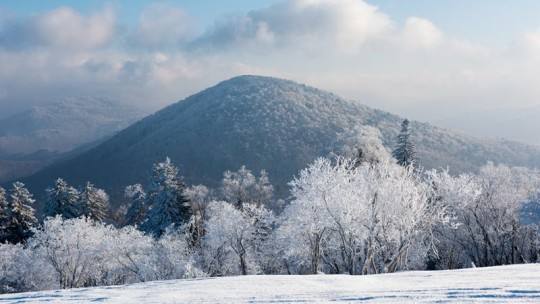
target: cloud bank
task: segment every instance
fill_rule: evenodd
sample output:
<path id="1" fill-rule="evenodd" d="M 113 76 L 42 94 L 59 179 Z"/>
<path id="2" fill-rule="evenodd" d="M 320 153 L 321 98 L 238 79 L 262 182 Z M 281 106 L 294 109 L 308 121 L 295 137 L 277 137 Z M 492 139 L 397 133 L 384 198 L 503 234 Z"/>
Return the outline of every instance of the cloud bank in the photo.
<path id="1" fill-rule="evenodd" d="M 107 7 L 93 13 L 85 14 L 65 6 L 29 18 L 0 13 L 0 109 L 7 113 L 41 102 L 48 102 L 62 97 L 82 95 L 105 96 L 155 109 L 184 97 L 216 82 L 240 74 L 260 74 L 288 78 L 334 91 L 348 98 L 357 99 L 363 103 L 424 120 L 436 120 L 470 111 L 481 111 L 486 108 L 529 107 L 539 101 L 540 31 L 533 30 L 519 35 L 504 48 L 487 46 L 461 39 L 444 32 L 428 19 L 412 16 L 400 23 L 373 5 L 361 0 L 287 0 L 271 6 L 221 18 L 208 28 L 200 28 L 188 12 L 181 8 L 158 4 L 151 5 L 141 12 L 138 23 L 133 25 L 120 24 L 113 8 Z"/>

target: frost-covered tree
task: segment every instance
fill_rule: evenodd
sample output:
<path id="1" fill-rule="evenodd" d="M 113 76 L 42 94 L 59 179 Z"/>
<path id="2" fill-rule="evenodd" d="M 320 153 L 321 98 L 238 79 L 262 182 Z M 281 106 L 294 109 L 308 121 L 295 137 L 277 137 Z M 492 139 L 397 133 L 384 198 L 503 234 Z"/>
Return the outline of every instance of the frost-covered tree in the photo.
<path id="1" fill-rule="evenodd" d="M 291 182 L 293 200 L 282 215 L 282 223 L 278 231 L 280 238 L 284 244 L 283 251 L 287 264 L 295 272 L 315 273 L 321 271 L 336 273 L 347 272 L 351 274 L 391 272 L 407 268 L 422 262 L 428 248 L 434 242 L 431 238 L 433 223 L 445 221 L 445 210 L 430 208 L 428 201 L 428 188 L 415 178 L 411 168 L 405 168 L 389 162 L 374 164 L 365 163 L 359 167 L 355 165 L 355 160 L 341 159 L 334 164 L 328 159 L 318 159 Z"/>
<path id="2" fill-rule="evenodd" d="M 184 225 L 178 229 L 169 230 L 158 240 L 157 240 L 152 252 L 155 262 L 155 266 L 152 267 L 155 273 L 156 279 L 182 279 L 208 276 L 199 267 L 193 254 L 193 251 L 189 243 L 190 233 L 187 225 Z"/>
<path id="3" fill-rule="evenodd" d="M 405 119 L 402 123 L 400 132 L 397 138 L 397 142 L 392 154 L 395 159 L 399 165 L 404 166 L 414 166 L 416 163 L 416 155 L 415 146 L 411 139 L 410 128 L 409 120 Z"/>
<path id="4" fill-rule="evenodd" d="M 436 246 L 431 248 L 434 250 L 429 254 L 427 267 L 433 269 L 452 269 L 462 267 L 469 267 L 471 260 L 467 255 L 472 245 L 464 239 L 465 233 L 470 227 L 466 227 L 470 222 L 470 218 L 467 210 L 474 206 L 482 193 L 482 187 L 477 177 L 470 174 L 462 174 L 458 176 L 454 176 L 450 175 L 448 170 L 439 171 L 435 170 L 425 172 L 425 181 L 430 187 L 429 201 L 431 208 L 443 208 L 447 210 L 450 221 L 436 225 L 434 232 L 437 239 Z"/>
<path id="5" fill-rule="evenodd" d="M 0 294 L 4 293 L 23 292 L 59 288 L 52 268 L 39 254 L 34 248 L 20 244 L 15 244 L 5 243 L 0 245 Z"/>
<path id="6" fill-rule="evenodd" d="M 207 219 L 207 209 L 208 205 L 211 200 L 212 196 L 211 192 L 206 186 L 202 185 L 197 185 L 186 188 L 185 194 L 189 201 L 192 215 L 189 222 L 188 227 L 190 238 L 189 236 L 190 242 L 189 243 L 191 247 L 199 247 L 202 239 L 205 233 L 205 229 L 204 224 Z"/>
<path id="7" fill-rule="evenodd" d="M 163 237 L 157 240 L 130 226 L 118 229 L 100 222 L 97 222 L 83 216 L 75 219 L 66 219 L 59 216 L 53 218 L 47 218 L 42 226 L 29 241 L 27 248 L 31 251 L 34 261 L 27 264 L 38 266 L 32 272 L 47 271 L 51 276 L 56 288 L 71 288 L 89 286 L 112 285 L 158 280 L 188 278 L 206 275 L 196 266 L 188 252 L 183 230 L 165 233 Z M 30 280 L 37 276 L 30 272 L 24 277 Z M 0 245 L 0 257 L 3 251 Z"/>
<path id="8" fill-rule="evenodd" d="M 140 227 L 145 231 L 159 237 L 171 226 L 178 227 L 189 220 L 191 214 L 188 200 L 184 192 L 186 187 L 181 177 L 178 173 L 178 169 L 172 164 L 168 157 L 164 162 L 158 163 L 153 166 L 151 188 L 148 196 L 150 208 L 146 220 Z"/>
<path id="9" fill-rule="evenodd" d="M 2 240 L 0 242 L 21 243 L 23 242 L 32 235 L 32 229 L 37 226 L 37 220 L 35 216 L 35 212 L 32 206 L 35 201 L 31 193 L 26 189 L 24 184 L 20 182 L 15 182 L 10 190 L 9 201 L 7 205 L 7 219 L 4 224 L 3 231 L 4 231 Z"/>
<path id="10" fill-rule="evenodd" d="M 116 268 L 114 271 L 129 277 L 131 282 L 142 282 L 154 280 L 181 279 L 206 276 L 205 274 L 197 268 L 193 261 L 186 241 L 184 229 L 167 232 L 158 240 L 146 235 L 132 226 L 127 226 L 123 228 L 115 230 L 112 238 L 115 241 L 110 246 L 114 254 L 113 262 Z"/>
<path id="11" fill-rule="evenodd" d="M 540 185 L 540 181 L 538 172 L 523 168 L 516 168 L 489 163 L 483 167 L 477 175 L 463 175 L 456 177 L 450 176 L 447 172 L 431 173 L 428 178 L 439 204 L 443 202 L 452 213 L 452 229 L 443 226 L 437 229 L 437 233 L 443 236 L 437 245 L 440 259 L 437 264 L 440 269 L 468 267 L 472 263 L 477 266 L 491 266 L 536 261 L 538 257 L 535 242 L 539 232 L 537 228 L 522 223 L 520 218 L 522 206 L 534 195 Z"/>
<path id="12" fill-rule="evenodd" d="M 249 221 L 252 231 L 249 241 L 251 250 L 259 272 L 266 273 L 271 273 L 276 270 L 276 256 L 274 255 L 275 249 L 273 234 L 276 224 L 276 219 L 272 211 L 262 205 L 244 204 L 242 211 L 243 216 Z"/>
<path id="13" fill-rule="evenodd" d="M 307 168 L 300 172 L 300 176 L 291 182 L 291 195 L 293 199 L 290 205 L 286 207 L 281 216 L 281 225 L 278 231 L 278 239 L 283 248 L 283 255 L 288 274 L 294 272 L 315 274 L 322 270 L 321 263 L 321 257 L 325 240 L 330 232 L 332 221 L 325 208 L 325 193 L 333 187 L 333 180 L 332 167 L 329 160 L 320 158 Z"/>
<path id="14" fill-rule="evenodd" d="M 221 189 L 224 199 L 239 208 L 245 203 L 253 203 L 259 205 L 265 205 L 271 202 L 273 194 L 273 187 L 270 183 L 266 171 L 262 170 L 258 179 L 251 171 L 244 166 L 242 166 L 237 172 L 225 171 Z"/>
<path id="15" fill-rule="evenodd" d="M 124 221 L 126 225 L 139 226 L 144 220 L 147 214 L 148 210 L 146 203 L 147 197 L 146 193 L 143 188 L 141 184 L 135 184 L 126 187 L 124 193 L 125 198 L 129 199 L 130 203 L 125 216 L 125 221 Z"/>
<path id="16" fill-rule="evenodd" d="M 344 157 L 356 160 L 356 167 L 362 163 L 366 162 L 374 164 L 382 162 L 391 161 L 392 157 L 390 153 L 386 149 L 383 144 L 381 138 L 382 137 L 379 129 L 369 126 L 359 125 L 341 135 L 341 137 L 338 142 L 339 154 Z"/>
<path id="17" fill-rule="evenodd" d="M 236 275 L 240 274 L 244 275 L 256 272 L 256 263 L 251 240 L 254 232 L 254 228 L 249 219 L 239 210 L 229 202 L 218 201 L 209 203 L 208 214 L 209 218 L 206 224 L 206 234 L 204 238 L 203 252 L 206 268 L 206 272 L 212 275 Z"/>
<path id="18" fill-rule="evenodd" d="M 28 242 L 28 248 L 33 248 L 38 256 L 50 267 L 55 275 L 57 284 L 61 288 L 75 288 L 79 287 L 120 284 L 139 281 L 129 277 L 130 272 L 117 262 L 119 255 L 119 247 L 123 238 L 123 230 L 118 230 L 111 226 L 95 221 L 83 216 L 79 218 L 65 219 L 58 215 L 46 219 L 41 229 L 37 230 L 32 238 Z M 136 240 L 131 239 L 134 243 Z"/>
<path id="19" fill-rule="evenodd" d="M 6 197 L 6 193 L 4 188 L 0 187 L 0 243 L 3 243 L 3 240 L 5 240 L 7 236 L 7 228 L 9 216 L 9 209 L 8 202 Z"/>
<path id="20" fill-rule="evenodd" d="M 55 217 L 56 215 L 60 215 L 66 219 L 79 217 L 81 214 L 79 203 L 80 194 L 78 190 L 68 184 L 62 178 L 58 178 L 53 186 L 47 189 L 46 192 L 47 196 L 44 213 L 45 217 Z"/>
<path id="21" fill-rule="evenodd" d="M 111 242 L 110 238 L 114 236 L 114 228 L 91 220 L 85 217 L 70 219 L 65 219 L 59 215 L 53 218 L 49 218 L 43 223 L 43 227 L 35 232 L 34 237 L 29 240 L 29 246 L 37 251 L 47 262 L 53 268 L 61 288 L 73 288 L 106 284 L 123 283 L 110 280 L 109 263 L 115 252 L 110 246 Z"/>
<path id="22" fill-rule="evenodd" d="M 107 216 L 108 209 L 109 205 L 109 198 L 106 192 L 102 189 L 97 188 L 88 181 L 84 188 L 80 190 L 79 201 L 80 215 L 83 215 L 93 220 L 103 222 Z"/>

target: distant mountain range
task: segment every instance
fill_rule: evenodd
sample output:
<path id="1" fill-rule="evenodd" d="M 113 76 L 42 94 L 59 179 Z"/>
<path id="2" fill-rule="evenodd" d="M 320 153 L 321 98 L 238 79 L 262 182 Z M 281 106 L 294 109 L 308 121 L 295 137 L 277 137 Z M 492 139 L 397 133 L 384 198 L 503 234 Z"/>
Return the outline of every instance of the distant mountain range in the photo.
<path id="1" fill-rule="evenodd" d="M 146 182 L 153 162 L 162 161 L 167 155 L 178 165 L 187 182 L 195 184 L 202 183 L 212 187 L 218 186 L 224 170 L 237 170 L 242 164 L 255 171 L 266 169 L 279 194 L 286 195 L 288 188 L 287 184 L 297 172 L 319 156 L 326 155 L 336 147 L 336 139 L 344 132 L 358 125 L 369 125 L 381 129 L 384 144 L 391 149 L 403 118 L 389 113 L 367 107 L 357 102 L 346 100 L 328 92 L 286 80 L 256 76 L 241 76 L 223 82 L 170 106 L 136 123 L 93 148 L 74 157 L 57 163 L 24 180 L 35 193 L 40 193 L 58 177 L 62 177 L 72 184 L 79 185 L 89 180 L 106 189 L 117 202 L 120 198 L 124 186 L 134 183 Z M 428 168 L 450 167 L 453 172 L 476 170 L 488 160 L 521 166 L 540 167 L 540 149 L 511 141 L 479 139 L 440 128 L 424 123 L 412 122 L 411 127 L 421 165 Z"/>
<path id="2" fill-rule="evenodd" d="M 58 102 L 33 107 L 28 110 L 0 120 L 0 182 L 28 175 L 49 164 L 56 160 L 61 159 L 63 154 L 82 145 L 110 136 L 123 129 L 144 116 L 143 111 L 130 106 L 104 99 L 92 98 L 69 98 Z"/>

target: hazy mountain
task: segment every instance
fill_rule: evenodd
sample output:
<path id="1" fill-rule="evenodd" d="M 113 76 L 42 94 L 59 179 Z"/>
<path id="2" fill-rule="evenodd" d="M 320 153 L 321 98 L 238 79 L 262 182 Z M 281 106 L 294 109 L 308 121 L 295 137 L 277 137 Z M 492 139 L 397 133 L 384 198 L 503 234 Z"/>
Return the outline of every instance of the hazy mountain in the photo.
<path id="1" fill-rule="evenodd" d="M 460 115 L 453 115 L 443 118 L 438 119 L 434 122 L 439 125 L 462 130 L 468 134 L 480 137 L 496 134 L 498 137 L 511 139 L 530 144 L 540 146 L 540 134 L 538 131 L 540 128 L 540 106 L 534 106 L 525 108 L 510 108 L 494 109 L 478 111 L 469 111 Z"/>
<path id="2" fill-rule="evenodd" d="M 36 106 L 28 110 L 0 120 L 0 154 L 31 153 L 41 150 L 62 152 L 70 150 L 82 144 L 87 143 L 112 134 L 126 127 L 143 116 L 142 110 L 106 99 L 92 98 L 72 98 L 40 106 Z"/>
<path id="3" fill-rule="evenodd" d="M 28 110 L 0 120 L 0 182 L 29 175 L 58 159 L 62 158 L 64 153 L 82 145 L 90 143 L 111 135 L 126 127 L 143 116 L 143 112 L 136 108 L 104 99 L 90 98 L 75 98 L 35 107 Z"/>
<path id="4" fill-rule="evenodd" d="M 25 180 L 34 192 L 40 193 L 58 177 L 64 177 L 71 183 L 77 185 L 89 180 L 109 191 L 114 198 L 119 198 L 123 187 L 131 183 L 146 182 L 153 162 L 160 161 L 169 156 L 180 168 L 188 183 L 202 183 L 212 186 L 217 186 L 224 170 L 235 170 L 244 164 L 255 171 L 266 169 L 280 194 L 285 194 L 287 189 L 286 183 L 301 169 L 318 156 L 328 154 L 335 145 L 338 135 L 358 124 L 377 126 L 382 132 L 385 144 L 391 148 L 402 121 L 401 117 L 367 107 L 359 103 L 345 100 L 333 94 L 287 80 L 255 76 L 241 76 L 223 82 L 164 109 L 138 122 L 96 147 L 70 160 L 58 163 Z M 428 168 L 449 166 L 455 171 L 474 170 L 487 161 L 503 162 L 513 165 L 540 166 L 540 150 L 516 142 L 478 139 L 414 121 L 411 125 L 421 164 Z"/>

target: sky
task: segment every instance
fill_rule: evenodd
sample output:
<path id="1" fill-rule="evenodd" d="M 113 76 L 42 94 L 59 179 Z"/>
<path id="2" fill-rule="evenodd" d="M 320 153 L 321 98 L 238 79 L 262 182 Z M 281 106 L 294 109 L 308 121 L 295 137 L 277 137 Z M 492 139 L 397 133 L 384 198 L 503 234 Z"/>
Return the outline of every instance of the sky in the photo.
<path id="1" fill-rule="evenodd" d="M 540 138 L 533 129 L 540 126 L 533 114 L 540 113 L 540 18 L 540 1 L 526 0 L 509 1 L 503 0 L 406 0 L 251 0 L 208 1 L 202 0 L 153 1 L 113 1 L 5 0 L 0 4 L 0 118 L 32 106 L 70 97 L 85 96 L 104 97 L 155 110 L 223 80 L 241 74 L 258 74 L 286 78 L 335 92 L 344 97 L 411 118 L 461 130 L 479 136 L 502 136 L 532 143 L 540 143 Z"/>

